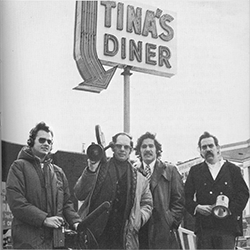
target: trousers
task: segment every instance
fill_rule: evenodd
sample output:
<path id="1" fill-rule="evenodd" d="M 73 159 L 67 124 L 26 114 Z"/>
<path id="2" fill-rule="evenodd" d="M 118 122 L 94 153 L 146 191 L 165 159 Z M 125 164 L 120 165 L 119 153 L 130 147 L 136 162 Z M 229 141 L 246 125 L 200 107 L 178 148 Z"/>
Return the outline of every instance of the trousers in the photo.
<path id="1" fill-rule="evenodd" d="M 198 233 L 197 234 L 197 249 L 231 249 L 233 250 L 235 246 L 235 237 L 232 233 L 224 231 L 218 230 L 206 229 L 204 230 L 203 228 L 202 232 Z"/>

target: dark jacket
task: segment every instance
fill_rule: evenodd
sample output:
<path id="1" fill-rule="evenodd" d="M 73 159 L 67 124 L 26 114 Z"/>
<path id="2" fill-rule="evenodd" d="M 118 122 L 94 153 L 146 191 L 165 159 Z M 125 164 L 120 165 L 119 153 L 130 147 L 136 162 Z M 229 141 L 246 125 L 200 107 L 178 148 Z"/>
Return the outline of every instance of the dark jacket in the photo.
<path id="1" fill-rule="evenodd" d="M 181 176 L 177 169 L 173 164 L 167 164 L 157 159 L 151 179 L 150 184 L 150 189 L 152 193 L 154 206 L 152 215 L 148 223 L 148 245 L 149 249 L 176 249 L 180 248 L 179 243 L 175 237 L 174 232 L 179 226 L 182 220 L 184 212 L 185 201 L 184 196 L 184 188 Z"/>
<path id="2" fill-rule="evenodd" d="M 52 249 L 52 229 L 43 226 L 43 222 L 48 215 L 62 215 L 69 224 L 72 225 L 76 222 L 81 222 L 80 218 L 74 210 L 72 202 L 69 200 L 70 194 L 67 178 L 61 168 L 52 164 L 49 158 L 45 162 L 48 166 L 51 172 L 50 176 L 54 176 L 56 183 L 51 182 L 49 189 L 52 192 L 46 196 L 48 189 L 45 184 L 45 179 L 40 164 L 39 159 L 33 155 L 31 151 L 28 147 L 24 147 L 20 152 L 16 161 L 11 166 L 8 174 L 6 186 L 7 196 L 7 201 L 13 214 L 12 230 L 13 244 L 14 248 L 38 248 L 43 249 L 48 248 Z M 48 195 L 55 197 L 51 199 L 52 204 L 50 209 L 48 210 L 47 199 Z M 62 200 L 59 205 L 56 200 L 56 197 Z"/>
<path id="3" fill-rule="evenodd" d="M 191 168 L 186 181 L 185 186 L 186 207 L 188 212 L 196 217 L 195 230 L 196 233 L 202 232 L 202 229 L 218 229 L 222 231 L 227 231 L 239 235 L 242 230 L 242 213 L 247 203 L 249 196 L 249 190 L 242 176 L 240 168 L 230 162 L 226 161 L 223 165 L 215 180 L 213 178 L 205 161 L 192 167 Z M 195 214 L 195 209 L 198 204 L 205 205 L 214 205 L 216 202 L 217 196 L 221 194 L 226 195 L 229 199 L 229 210 L 231 211 L 231 215 L 223 219 L 217 218 L 211 214 L 210 216 L 203 216 L 200 214 Z"/>

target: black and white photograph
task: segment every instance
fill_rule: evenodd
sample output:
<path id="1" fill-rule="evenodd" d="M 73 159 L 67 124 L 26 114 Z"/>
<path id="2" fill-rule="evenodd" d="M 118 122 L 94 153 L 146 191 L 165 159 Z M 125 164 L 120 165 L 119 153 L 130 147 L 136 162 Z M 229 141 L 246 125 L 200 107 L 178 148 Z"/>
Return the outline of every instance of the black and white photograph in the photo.
<path id="1" fill-rule="evenodd" d="M 24 1 L 0 0 L 0 104 L 2 228 L 1 239 L 2 249 L 230 249 L 250 249 L 250 206 L 249 202 L 250 170 L 250 6 L 249 0 L 170 0 L 78 1 L 60 0 L 40 1 L 30 0 Z"/>

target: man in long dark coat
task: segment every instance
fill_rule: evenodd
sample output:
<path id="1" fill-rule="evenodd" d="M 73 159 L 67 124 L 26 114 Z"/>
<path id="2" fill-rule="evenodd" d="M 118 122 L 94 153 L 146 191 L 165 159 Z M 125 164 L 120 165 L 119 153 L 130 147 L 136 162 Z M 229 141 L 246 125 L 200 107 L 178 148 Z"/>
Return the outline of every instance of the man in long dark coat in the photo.
<path id="1" fill-rule="evenodd" d="M 189 172 L 185 185 L 186 208 L 190 214 L 194 216 L 196 220 L 195 227 L 195 232 L 197 236 L 197 249 L 234 249 L 236 236 L 242 235 L 242 213 L 247 203 L 249 196 L 249 190 L 242 176 L 240 168 L 233 164 L 224 160 L 221 156 L 219 144 L 217 138 L 205 131 L 204 134 L 200 136 L 198 143 L 201 155 L 205 161 L 192 167 Z M 225 213 L 225 217 L 221 217 L 212 211 L 216 203 L 218 195 L 223 195 L 224 199 L 224 207 L 229 209 L 229 213 Z M 221 212 L 223 216 L 223 210 Z"/>
<path id="2" fill-rule="evenodd" d="M 152 215 L 147 224 L 140 230 L 139 235 L 140 249 L 181 249 L 180 242 L 178 239 L 177 230 L 182 220 L 184 211 L 184 188 L 180 173 L 174 165 L 162 162 L 159 158 L 162 151 L 161 145 L 156 139 L 154 134 L 147 132 L 138 139 L 136 147 L 136 153 L 140 158 L 141 160 L 137 167 L 140 171 L 146 175 L 150 182 L 150 188 L 153 198 L 153 210 Z"/>
<path id="3" fill-rule="evenodd" d="M 23 147 L 20 152 L 17 159 L 11 166 L 8 174 L 6 186 L 7 196 L 7 201 L 14 216 L 12 224 L 12 236 L 14 249 L 53 249 L 56 245 L 53 244 L 53 233 L 59 232 L 66 221 L 75 230 L 81 219 L 74 209 L 73 204 L 70 200 L 70 193 L 67 179 L 62 169 L 52 163 L 50 157 L 50 153 L 52 149 L 53 139 L 53 133 L 45 123 L 41 122 L 32 129 L 28 140 L 28 146 Z"/>

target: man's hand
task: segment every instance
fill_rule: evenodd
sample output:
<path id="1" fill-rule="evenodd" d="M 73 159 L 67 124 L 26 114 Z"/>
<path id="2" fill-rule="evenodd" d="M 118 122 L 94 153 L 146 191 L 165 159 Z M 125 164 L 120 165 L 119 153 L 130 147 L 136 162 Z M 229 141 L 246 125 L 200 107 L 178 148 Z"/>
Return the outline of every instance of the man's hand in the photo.
<path id="1" fill-rule="evenodd" d="M 100 161 L 96 162 L 88 160 L 88 166 L 90 171 L 92 172 L 96 172 L 97 169 L 99 165 Z"/>
<path id="2" fill-rule="evenodd" d="M 64 219 L 62 217 L 58 216 L 53 216 L 51 217 L 46 217 L 46 218 L 43 223 L 44 225 L 44 226 L 52 228 L 60 228 L 63 224 L 64 226 Z"/>
<path id="3" fill-rule="evenodd" d="M 213 206 L 209 205 L 198 205 L 196 208 L 196 212 L 201 214 L 205 216 L 207 216 L 211 215 Z"/>

